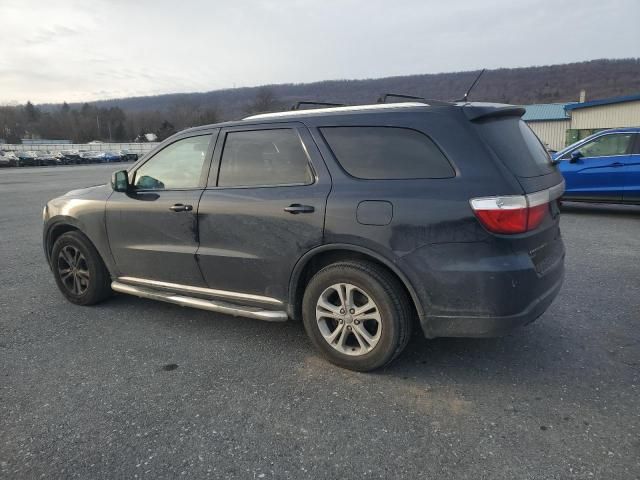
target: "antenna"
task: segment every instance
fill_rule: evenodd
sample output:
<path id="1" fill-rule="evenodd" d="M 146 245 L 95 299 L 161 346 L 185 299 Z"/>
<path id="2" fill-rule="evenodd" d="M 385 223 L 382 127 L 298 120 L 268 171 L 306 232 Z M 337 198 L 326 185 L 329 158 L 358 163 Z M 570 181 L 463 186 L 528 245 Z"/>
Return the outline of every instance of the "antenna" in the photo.
<path id="1" fill-rule="evenodd" d="M 462 98 L 458 100 L 455 101 L 457 102 L 467 102 L 468 97 L 470 93 L 477 83 L 486 70 L 487 69 L 482 69 L 482 70 L 475 79 Z"/>

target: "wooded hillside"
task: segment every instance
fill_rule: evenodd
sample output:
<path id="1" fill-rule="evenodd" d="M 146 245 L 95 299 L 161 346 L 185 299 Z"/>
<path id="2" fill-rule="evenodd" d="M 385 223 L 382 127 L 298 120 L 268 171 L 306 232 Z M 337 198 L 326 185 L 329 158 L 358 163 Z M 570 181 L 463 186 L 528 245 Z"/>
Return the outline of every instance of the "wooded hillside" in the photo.
<path id="1" fill-rule="evenodd" d="M 428 99 L 453 100 L 461 97 L 479 72 L 469 71 L 448 73 L 415 75 L 359 80 L 332 80 L 303 84 L 284 84 L 219 90 L 202 93 L 183 93 L 107 100 L 81 104 L 51 104 L 34 106 L 0 107 L 0 136 L 13 143 L 23 136 L 70 139 L 79 142 L 94 140 L 130 141 L 147 132 L 156 133 L 161 140 L 181 129 L 191 126 L 241 118 L 252 113 L 289 109 L 293 103 L 303 100 L 325 101 L 349 104 L 361 104 L 374 103 L 381 93 L 391 92 L 419 96 Z M 616 60 L 606 59 L 559 65 L 489 70 L 484 75 L 472 93 L 471 100 L 521 104 L 577 101 L 581 89 L 586 90 L 587 100 L 640 93 L 640 58 Z"/>

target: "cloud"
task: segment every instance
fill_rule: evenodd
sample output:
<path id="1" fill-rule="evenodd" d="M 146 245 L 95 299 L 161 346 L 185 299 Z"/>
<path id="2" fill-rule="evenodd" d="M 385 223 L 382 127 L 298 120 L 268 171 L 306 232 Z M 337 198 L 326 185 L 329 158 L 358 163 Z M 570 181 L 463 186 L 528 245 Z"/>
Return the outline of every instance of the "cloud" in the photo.
<path id="1" fill-rule="evenodd" d="M 35 45 L 43 43 L 48 43 L 61 37 L 76 35 L 80 33 L 80 29 L 76 29 L 62 25 L 56 25 L 52 27 L 39 27 L 32 36 L 25 38 L 25 43 L 29 45 Z"/>
<path id="2" fill-rule="evenodd" d="M 56 0 L 1 0 L 0 16 L 3 20 L 3 39 L 0 60 L 0 104 L 10 100 L 44 102 L 83 101 L 115 96 L 210 90 L 220 88 L 277 83 L 294 83 L 337 78 L 359 78 L 560 63 L 607 57 L 640 57 L 640 31 L 636 26 L 640 13 L 640 2 L 633 0 L 569 0 L 561 3 L 553 0 L 454 0 L 447 2 L 424 0 L 405 0 L 391 3 L 387 0 L 325 0 L 321 3 L 302 0 L 244 0 L 240 2 L 216 2 L 197 0 L 177 4 L 172 0 Z"/>

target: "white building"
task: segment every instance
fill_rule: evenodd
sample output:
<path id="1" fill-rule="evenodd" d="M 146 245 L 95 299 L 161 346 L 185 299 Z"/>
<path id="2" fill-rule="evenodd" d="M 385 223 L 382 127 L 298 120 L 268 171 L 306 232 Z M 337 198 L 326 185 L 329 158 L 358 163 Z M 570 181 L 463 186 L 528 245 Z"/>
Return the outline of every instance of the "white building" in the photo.
<path id="1" fill-rule="evenodd" d="M 582 102 L 546 104 L 538 104 L 525 106 L 526 112 L 523 118 L 540 139 L 552 150 L 559 150 L 566 146 L 603 129 L 626 127 L 640 127 L 640 94 Z"/>

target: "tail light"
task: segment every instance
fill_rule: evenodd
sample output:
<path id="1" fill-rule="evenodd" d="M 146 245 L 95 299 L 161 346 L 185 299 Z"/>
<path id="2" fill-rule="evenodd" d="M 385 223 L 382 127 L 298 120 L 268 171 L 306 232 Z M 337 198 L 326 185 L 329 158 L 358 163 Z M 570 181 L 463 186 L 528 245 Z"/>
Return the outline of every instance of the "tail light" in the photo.
<path id="1" fill-rule="evenodd" d="M 505 234 L 518 234 L 533 230 L 540 225 L 549 211 L 549 203 L 560 197 L 564 191 L 564 182 L 549 189 L 525 195 L 485 197 L 472 199 L 470 203 L 475 215 L 486 229 L 494 233 Z"/>

